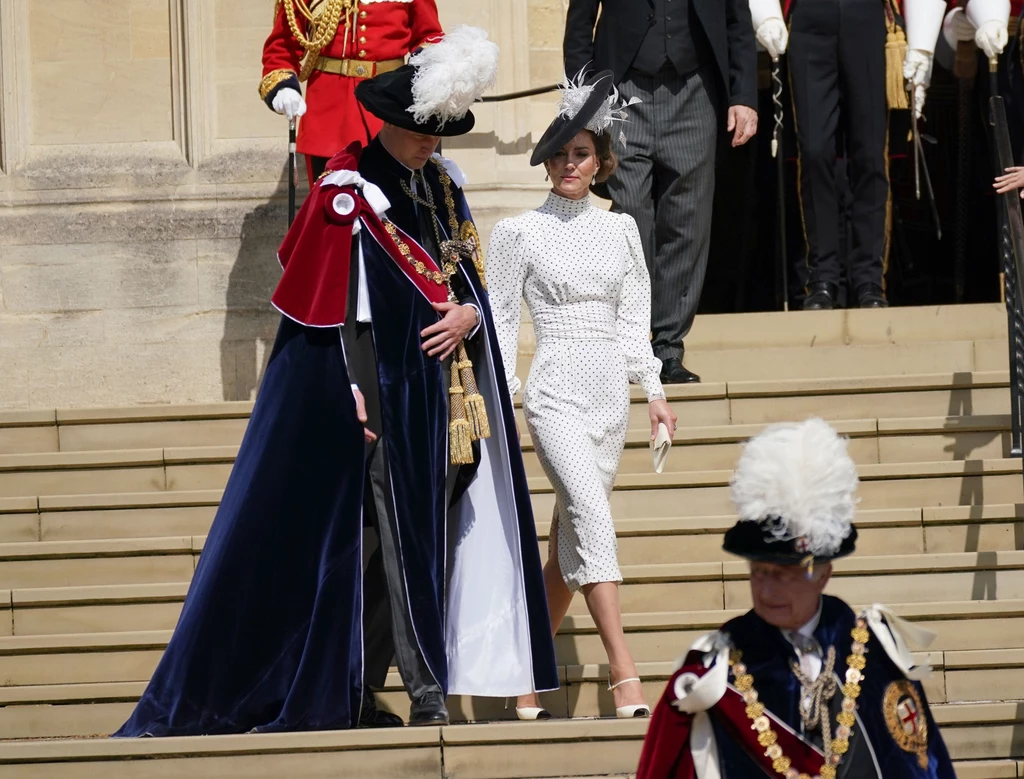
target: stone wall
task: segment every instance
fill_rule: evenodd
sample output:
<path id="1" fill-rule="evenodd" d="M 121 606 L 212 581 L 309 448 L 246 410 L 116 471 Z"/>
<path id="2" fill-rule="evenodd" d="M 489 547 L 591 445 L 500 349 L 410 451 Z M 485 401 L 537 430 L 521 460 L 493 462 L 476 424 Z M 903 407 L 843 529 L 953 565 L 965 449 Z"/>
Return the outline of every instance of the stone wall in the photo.
<path id="1" fill-rule="evenodd" d="M 275 253 L 286 226 L 286 123 L 257 99 L 261 46 L 271 24 L 273 0 L 3 0 L 0 4 L 0 408 L 62 407 L 242 399 L 253 397 L 278 320 L 267 303 L 278 276 Z M 541 175 L 526 164 L 532 143 L 551 117 L 551 97 L 479 107 L 477 130 L 444 146 L 470 175 L 470 197 L 485 237 L 497 217 L 535 205 L 543 197 Z M 563 0 L 439 0 L 443 25 L 466 23 L 484 26 L 503 49 L 498 93 L 556 82 L 561 77 L 559 49 L 562 34 Z"/>

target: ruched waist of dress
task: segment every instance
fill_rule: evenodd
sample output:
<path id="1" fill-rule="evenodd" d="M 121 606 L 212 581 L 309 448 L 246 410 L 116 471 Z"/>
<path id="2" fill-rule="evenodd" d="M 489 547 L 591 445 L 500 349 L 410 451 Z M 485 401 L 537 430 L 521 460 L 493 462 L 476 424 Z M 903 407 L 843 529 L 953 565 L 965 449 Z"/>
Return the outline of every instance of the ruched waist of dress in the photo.
<path id="1" fill-rule="evenodd" d="M 533 312 L 533 323 L 538 345 L 548 340 L 585 340 L 618 341 L 617 321 L 613 311 L 605 306 L 592 307 L 588 310 L 580 308 L 575 310 L 570 308 L 548 312 Z"/>
<path id="2" fill-rule="evenodd" d="M 618 343 L 617 334 L 613 333 L 612 334 L 593 331 L 577 330 L 567 331 L 538 333 L 536 339 L 538 347 L 546 343 L 550 343 L 580 341 L 603 341 L 611 343 Z"/>

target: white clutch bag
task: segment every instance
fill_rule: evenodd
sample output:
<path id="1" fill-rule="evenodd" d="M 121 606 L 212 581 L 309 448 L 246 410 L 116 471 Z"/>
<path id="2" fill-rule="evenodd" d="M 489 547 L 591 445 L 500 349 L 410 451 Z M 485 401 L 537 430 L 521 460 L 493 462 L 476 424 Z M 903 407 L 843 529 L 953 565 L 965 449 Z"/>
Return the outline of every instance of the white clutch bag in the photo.
<path id="1" fill-rule="evenodd" d="M 655 439 L 650 442 L 652 452 L 653 468 L 656 473 L 661 474 L 665 465 L 672 442 L 667 426 L 663 423 L 659 423 L 658 431 Z"/>

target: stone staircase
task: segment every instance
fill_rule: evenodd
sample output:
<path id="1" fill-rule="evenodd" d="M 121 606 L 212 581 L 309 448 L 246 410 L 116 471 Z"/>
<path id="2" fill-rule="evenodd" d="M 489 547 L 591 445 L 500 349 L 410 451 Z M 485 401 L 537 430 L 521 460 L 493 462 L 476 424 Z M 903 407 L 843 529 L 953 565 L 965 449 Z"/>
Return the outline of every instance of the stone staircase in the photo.
<path id="1" fill-rule="evenodd" d="M 645 404 L 635 393 L 631 431 L 613 499 L 624 575 L 624 623 L 651 703 L 658 698 L 675 660 L 694 638 L 750 607 L 745 565 L 720 551 L 721 536 L 733 522 L 727 484 L 742 442 L 768 422 L 822 415 L 848 437 L 862 476 L 859 553 L 838 563 L 830 591 L 857 605 L 881 602 L 938 635 L 921 657 L 936 669 L 925 687 L 963 779 L 1024 777 L 1024 491 L 1020 460 L 1009 458 L 1009 398 L 1004 311 L 997 305 L 703 318 L 688 342 L 687 364 L 706 378 L 702 385 L 668 390 L 681 425 L 665 474 L 650 473 Z M 559 719 L 548 723 L 515 723 L 501 700 L 455 699 L 449 703 L 455 720 L 489 722 L 441 728 L 112 741 L 102 738 L 127 718 L 169 639 L 252 407 L 249 402 L 206 405 L 0 412 L 0 776 L 12 779 L 347 777 L 493 779 L 627 776 L 634 770 L 646 722 L 614 721 L 612 701 L 604 686 L 603 648 L 580 598 L 556 641 L 563 687 L 544 701 Z M 527 434 L 523 443 L 540 536 L 545 543 L 554 499 Z M 407 714 L 408 701 L 394 672 L 381 699 L 396 712 Z M 531 357 L 532 335 L 528 322 L 521 337 L 523 367 Z"/>

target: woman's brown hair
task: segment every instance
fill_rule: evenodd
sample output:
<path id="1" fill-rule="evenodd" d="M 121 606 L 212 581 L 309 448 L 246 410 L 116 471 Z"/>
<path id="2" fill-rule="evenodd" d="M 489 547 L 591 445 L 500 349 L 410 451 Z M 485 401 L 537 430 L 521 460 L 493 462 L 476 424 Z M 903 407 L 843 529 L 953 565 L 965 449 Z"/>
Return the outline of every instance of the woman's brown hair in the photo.
<path id="1" fill-rule="evenodd" d="M 596 154 L 600 162 L 600 168 L 594 179 L 595 183 L 603 183 L 616 171 L 618 164 L 618 159 L 612 147 L 612 136 L 610 131 L 601 134 L 597 134 L 588 130 L 593 140 L 595 148 Z"/>

